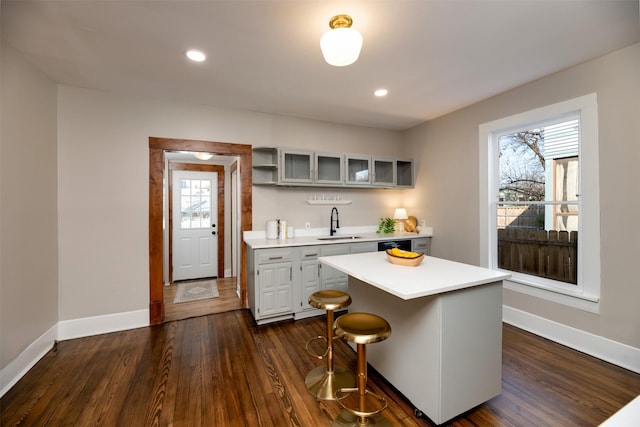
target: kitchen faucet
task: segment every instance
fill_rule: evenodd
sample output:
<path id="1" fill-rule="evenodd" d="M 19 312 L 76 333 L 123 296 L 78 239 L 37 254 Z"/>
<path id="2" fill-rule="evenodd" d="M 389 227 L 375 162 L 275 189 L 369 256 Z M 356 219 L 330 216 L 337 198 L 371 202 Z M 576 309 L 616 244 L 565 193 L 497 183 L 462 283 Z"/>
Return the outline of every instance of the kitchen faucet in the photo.
<path id="1" fill-rule="evenodd" d="M 330 225 L 330 236 L 333 236 L 336 232 L 336 228 L 340 228 L 339 223 L 339 216 L 338 211 L 336 207 L 333 207 L 331 212 Z M 334 211 L 335 213 L 335 229 L 334 226 Z"/>

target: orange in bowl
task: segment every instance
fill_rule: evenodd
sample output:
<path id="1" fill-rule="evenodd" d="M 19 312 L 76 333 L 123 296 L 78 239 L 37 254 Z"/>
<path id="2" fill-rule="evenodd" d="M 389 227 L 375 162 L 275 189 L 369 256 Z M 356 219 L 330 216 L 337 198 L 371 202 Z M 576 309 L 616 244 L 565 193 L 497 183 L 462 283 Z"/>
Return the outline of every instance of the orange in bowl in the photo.
<path id="1" fill-rule="evenodd" d="M 418 266 L 423 262 L 425 254 L 410 255 L 405 252 L 405 256 L 398 256 L 393 254 L 392 249 L 388 249 L 385 251 L 389 261 L 393 264 L 405 266 Z"/>

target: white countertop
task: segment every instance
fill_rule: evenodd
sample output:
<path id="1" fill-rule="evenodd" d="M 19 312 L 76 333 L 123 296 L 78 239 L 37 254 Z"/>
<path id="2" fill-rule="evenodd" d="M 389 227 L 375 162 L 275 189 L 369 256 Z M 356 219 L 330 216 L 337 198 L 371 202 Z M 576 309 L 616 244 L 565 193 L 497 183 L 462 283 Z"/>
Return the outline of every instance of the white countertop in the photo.
<path id="1" fill-rule="evenodd" d="M 266 239 L 264 232 L 245 232 L 244 242 L 253 249 L 316 245 L 350 243 L 404 239 L 411 239 L 432 237 L 432 234 L 422 234 L 405 232 L 397 233 L 378 233 L 370 231 L 371 227 L 363 228 L 354 227 L 350 229 L 342 230 L 334 236 L 329 236 L 328 230 L 324 233 L 320 233 L 313 235 L 302 235 L 300 230 L 296 230 L 296 237 L 292 239 Z M 350 236 L 357 236 L 357 239 L 346 238 Z M 336 238 L 329 240 L 322 240 L 330 237 Z M 346 237 L 341 239 L 340 237 Z"/>
<path id="2" fill-rule="evenodd" d="M 372 252 L 366 253 L 323 257 L 318 258 L 320 262 L 344 272 L 360 280 L 405 300 L 438 294 L 508 279 L 510 274 L 470 265 L 433 257 L 425 256 L 421 265 L 413 267 L 391 264 L 388 260 L 385 252 Z"/>
<path id="3" fill-rule="evenodd" d="M 638 420 L 640 420 L 640 396 L 638 396 L 608 419 L 599 426 L 602 427 L 626 427 L 638 425 Z"/>

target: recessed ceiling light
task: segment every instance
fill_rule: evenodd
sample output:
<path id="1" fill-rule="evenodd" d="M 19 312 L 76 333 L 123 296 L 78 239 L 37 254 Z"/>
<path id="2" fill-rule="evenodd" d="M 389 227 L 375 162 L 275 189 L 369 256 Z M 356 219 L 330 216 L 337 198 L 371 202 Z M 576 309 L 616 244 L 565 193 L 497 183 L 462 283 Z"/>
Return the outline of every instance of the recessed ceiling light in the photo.
<path id="1" fill-rule="evenodd" d="M 186 56 L 191 60 L 195 62 L 202 62 L 206 60 L 206 56 L 202 51 L 196 50 L 191 49 L 186 52 Z"/>
<path id="2" fill-rule="evenodd" d="M 374 94 L 377 97 L 383 97 L 387 95 L 388 94 L 388 90 L 384 89 L 379 89 L 375 91 Z"/>

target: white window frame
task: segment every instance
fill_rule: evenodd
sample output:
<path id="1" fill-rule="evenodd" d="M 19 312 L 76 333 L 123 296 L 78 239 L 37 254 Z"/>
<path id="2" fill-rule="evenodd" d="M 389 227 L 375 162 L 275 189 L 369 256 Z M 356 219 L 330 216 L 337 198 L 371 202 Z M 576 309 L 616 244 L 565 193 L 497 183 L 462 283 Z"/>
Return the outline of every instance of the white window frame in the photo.
<path id="1" fill-rule="evenodd" d="M 531 129 L 554 118 L 579 114 L 581 126 L 581 140 L 579 152 L 580 169 L 586 173 L 580 173 L 580 191 L 578 255 L 578 285 L 573 285 L 529 275 L 503 270 L 512 275 L 511 279 L 504 282 L 504 288 L 592 312 L 599 312 L 601 278 L 600 263 L 600 218 L 597 97 L 594 93 L 493 121 L 479 125 L 479 142 L 480 246 L 480 262 L 482 266 L 497 270 L 497 216 L 495 211 L 498 198 L 497 190 L 499 177 L 498 164 L 498 136 L 527 128 Z"/>

